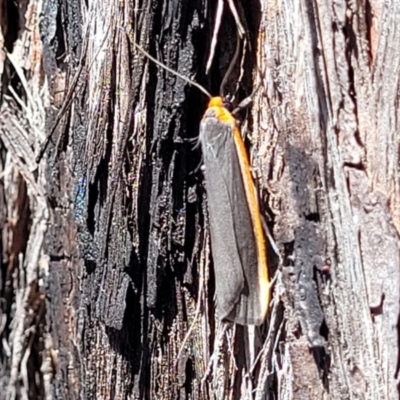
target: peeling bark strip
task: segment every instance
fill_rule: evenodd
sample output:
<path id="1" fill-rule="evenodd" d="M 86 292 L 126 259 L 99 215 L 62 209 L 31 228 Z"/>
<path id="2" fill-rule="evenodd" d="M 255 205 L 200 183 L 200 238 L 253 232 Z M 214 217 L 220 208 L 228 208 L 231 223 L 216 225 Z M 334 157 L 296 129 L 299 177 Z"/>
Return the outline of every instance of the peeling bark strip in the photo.
<path id="1" fill-rule="evenodd" d="M 152 0 L 148 2 L 53 0 L 0 1 L 0 232 L 0 400 L 21 398 L 98 399 L 336 399 L 398 399 L 399 321 L 399 237 L 400 227 L 399 143 L 400 3 L 396 1 L 325 2 L 321 0 L 204 1 Z M 215 280 L 212 272 L 203 177 L 197 169 L 202 156 L 186 140 L 197 138 L 206 100 L 193 88 L 145 59 L 132 44 L 136 42 L 166 65 L 217 93 L 235 49 L 238 20 L 248 32 L 246 51 L 226 86 L 232 94 L 240 81 L 237 99 L 245 98 L 257 88 L 255 102 L 241 129 L 246 134 L 263 211 L 285 262 L 277 271 L 272 300 L 266 323 L 259 328 L 222 325 L 215 319 Z M 40 167 L 33 161 L 63 104 L 65 111 Z M 210 75 L 204 73 L 210 53 L 213 59 Z"/>
<path id="2" fill-rule="evenodd" d="M 272 190 L 268 202 L 275 215 L 274 236 L 290 257 L 284 270 L 286 293 L 284 299 L 288 330 L 285 355 L 278 369 L 286 373 L 285 364 L 294 368 L 300 350 L 307 343 L 298 340 L 297 319 L 311 343 L 321 341 L 320 334 L 324 335 L 330 355 L 330 366 L 323 385 L 315 385 L 317 375 L 311 376 L 313 359 L 302 365 L 310 373 L 307 380 L 296 373 L 290 389 L 292 398 L 320 398 L 329 391 L 331 398 L 397 399 L 399 395 L 397 386 L 399 297 L 399 261 L 398 236 L 393 226 L 397 226 L 398 192 L 398 146 L 392 147 L 398 138 L 397 115 L 399 109 L 394 98 L 399 84 L 391 79 L 399 73 L 399 49 L 392 51 L 388 63 L 388 44 L 398 40 L 399 28 L 394 22 L 400 16 L 400 5 L 396 2 L 356 2 L 286 1 L 279 6 L 272 2 L 263 2 L 258 58 L 263 78 L 257 78 L 262 88 L 253 106 L 254 163 L 258 163 L 261 183 Z M 289 389 L 283 380 L 278 389 L 280 396 L 286 396 Z M 318 330 L 322 318 L 318 298 L 326 320 Z M 330 263 L 329 274 L 324 273 L 323 264 Z M 300 298 L 304 286 L 308 288 Z"/>

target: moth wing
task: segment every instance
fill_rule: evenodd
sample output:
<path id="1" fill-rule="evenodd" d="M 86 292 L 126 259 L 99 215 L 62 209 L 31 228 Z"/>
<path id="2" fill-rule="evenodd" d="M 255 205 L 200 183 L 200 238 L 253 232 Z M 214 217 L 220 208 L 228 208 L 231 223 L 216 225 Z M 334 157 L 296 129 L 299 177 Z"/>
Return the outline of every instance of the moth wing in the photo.
<path id="1" fill-rule="evenodd" d="M 200 132 L 200 138 L 202 146 L 206 180 L 212 251 L 216 284 L 217 306 L 220 318 L 246 325 L 263 323 L 260 319 L 260 309 L 257 252 L 251 218 L 238 157 L 233 135 L 233 128 L 214 117 L 208 117 L 202 120 Z"/>

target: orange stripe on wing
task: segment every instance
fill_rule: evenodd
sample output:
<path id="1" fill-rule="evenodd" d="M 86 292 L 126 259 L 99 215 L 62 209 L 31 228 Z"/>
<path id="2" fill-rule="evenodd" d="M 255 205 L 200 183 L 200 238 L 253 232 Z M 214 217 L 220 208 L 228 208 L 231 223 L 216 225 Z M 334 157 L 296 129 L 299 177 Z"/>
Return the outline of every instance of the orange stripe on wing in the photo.
<path id="1" fill-rule="evenodd" d="M 207 108 L 212 109 L 216 118 L 222 122 L 232 125 L 234 136 L 234 140 L 237 152 L 249 208 L 256 242 L 258 262 L 258 270 L 260 278 L 260 300 L 263 319 L 267 312 L 270 299 L 270 285 L 267 261 L 267 256 L 265 239 L 260 215 L 260 211 L 257 194 L 252 175 L 250 169 L 250 165 L 245 146 L 233 115 L 225 108 L 221 97 L 212 97 Z"/>
<path id="2" fill-rule="evenodd" d="M 257 246 L 258 264 L 258 268 L 260 279 L 260 298 L 262 314 L 264 318 L 267 312 L 270 299 L 270 285 L 267 261 L 267 256 L 265 239 L 260 215 L 260 211 L 257 194 L 250 168 L 250 164 L 242 137 L 238 128 L 235 125 L 234 132 L 234 139 L 237 151 L 248 204 L 253 225 L 253 229 Z"/>

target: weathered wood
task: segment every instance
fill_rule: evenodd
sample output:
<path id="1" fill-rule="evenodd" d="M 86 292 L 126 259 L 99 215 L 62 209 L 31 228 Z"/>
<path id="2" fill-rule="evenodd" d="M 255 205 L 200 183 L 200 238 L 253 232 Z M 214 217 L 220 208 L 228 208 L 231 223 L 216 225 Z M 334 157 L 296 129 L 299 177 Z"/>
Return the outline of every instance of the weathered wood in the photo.
<path id="1" fill-rule="evenodd" d="M 397 92 L 397 84 L 387 86 L 385 82 L 392 74 L 397 75 L 398 64 L 394 62 L 389 73 L 382 56 L 387 53 L 387 43 L 395 39 L 397 31 L 392 22 L 398 17 L 399 9 L 395 3 L 365 3 L 288 2 L 279 7 L 273 2 L 264 3 L 259 40 L 259 54 L 262 88 L 253 108 L 255 142 L 260 150 L 253 153 L 263 187 L 270 188 L 269 204 L 274 214 L 274 236 L 294 262 L 286 276 L 284 285 L 299 294 L 301 274 L 306 274 L 310 286 L 302 301 L 296 295 L 283 301 L 290 321 L 298 317 L 303 333 L 308 335 L 308 344 L 319 341 L 315 315 L 320 322 L 319 303 L 315 302 L 316 286 L 325 317 L 324 329 L 329 353 L 329 366 L 325 390 L 322 389 L 323 380 L 310 381 L 295 373 L 290 386 L 294 398 L 341 398 L 398 398 L 396 371 L 399 356 L 397 326 L 399 306 L 399 269 L 398 236 L 394 228 L 396 221 L 398 175 L 397 166 L 398 150 L 390 150 L 394 142 L 395 120 L 385 109 L 397 113 L 398 106 L 390 101 Z M 289 323 L 282 365 L 296 366 L 301 342 L 304 355 L 307 351 L 307 342 L 299 341 L 293 325 Z M 288 398 L 286 382 L 282 382 L 279 390 L 281 398 Z M 311 371 L 314 360 L 310 359 L 302 367 Z M 397 49 L 391 56 L 397 58 Z"/>
<path id="2" fill-rule="evenodd" d="M 139 44 L 161 62 L 216 94 L 236 48 L 236 25 L 226 1 L 211 72 L 205 75 L 218 7 L 217 2 L 148 1 L 142 4 L 114 1 L 82 2 L 74 1 L 31 0 L 19 8 L 0 0 L 0 43 L 10 54 L 0 51 L 1 96 L 0 101 L 0 228 L 2 232 L 0 288 L 0 399 L 28 398 L 253 399 L 398 399 L 399 229 L 398 122 L 398 24 L 400 5 L 390 2 L 257 1 L 235 1 L 239 17 L 247 32 L 247 52 L 233 72 L 226 89 L 231 92 L 238 86 L 237 101 L 255 91 L 252 108 L 242 116 L 263 211 L 281 254 L 281 263 L 271 248 L 269 262 L 275 279 L 270 314 L 260 329 L 221 324 L 215 316 L 214 280 L 207 223 L 206 194 L 199 149 L 193 146 L 207 99 L 195 88 L 151 62 L 133 44 Z M 37 168 L 34 158 L 54 124 L 58 123 L 44 160 Z"/>

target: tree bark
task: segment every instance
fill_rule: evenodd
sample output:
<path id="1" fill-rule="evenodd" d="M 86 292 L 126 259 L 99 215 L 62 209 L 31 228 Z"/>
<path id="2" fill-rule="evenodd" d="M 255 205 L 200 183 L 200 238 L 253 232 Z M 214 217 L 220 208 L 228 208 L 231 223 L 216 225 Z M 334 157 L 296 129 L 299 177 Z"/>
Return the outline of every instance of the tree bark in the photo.
<path id="1" fill-rule="evenodd" d="M 194 145 L 207 100 L 199 90 L 156 64 L 136 48 L 136 43 L 162 63 L 216 94 L 236 50 L 237 24 L 228 2 L 155 0 L 150 2 L 33 0 L 15 3 L 0 0 L 0 73 L 2 80 L 0 103 L 0 228 L 2 232 L 0 288 L 0 399 L 94 399 L 348 399 L 398 399 L 399 321 L 399 261 L 398 234 L 400 227 L 398 94 L 400 5 L 395 1 L 337 2 L 311 1 L 234 1 L 245 32 L 245 47 L 227 83 L 237 102 L 252 94 L 252 107 L 241 115 L 241 130 L 246 139 L 262 211 L 280 254 L 279 258 L 270 242 L 268 261 L 273 279 L 273 297 L 265 323 L 259 328 L 237 326 L 219 322 L 214 303 L 215 286 L 209 234 L 206 192 L 199 149 Z M 205 73 L 215 36 L 220 4 L 224 7 L 210 71 Z M 52 137 L 41 163 L 34 162 L 49 133 Z"/>

